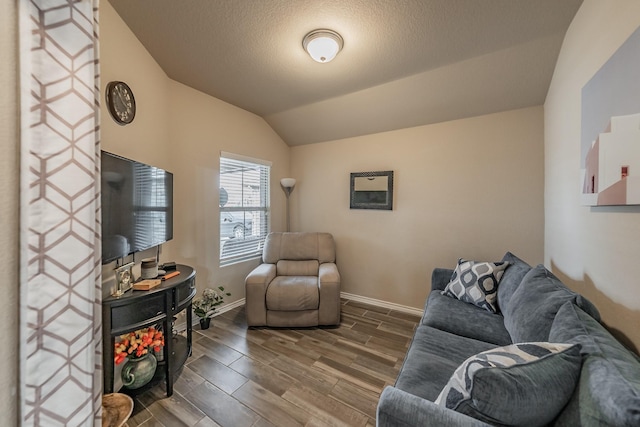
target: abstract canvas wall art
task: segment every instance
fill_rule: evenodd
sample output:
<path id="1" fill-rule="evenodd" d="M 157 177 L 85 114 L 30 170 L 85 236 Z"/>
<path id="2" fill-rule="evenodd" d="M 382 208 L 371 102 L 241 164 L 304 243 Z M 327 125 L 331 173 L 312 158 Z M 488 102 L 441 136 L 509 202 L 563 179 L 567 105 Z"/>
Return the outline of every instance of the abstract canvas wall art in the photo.
<path id="1" fill-rule="evenodd" d="M 640 205 L 640 27 L 624 43 L 598 71 L 582 89 L 581 143 L 582 193 L 582 204 L 589 206 Z"/>

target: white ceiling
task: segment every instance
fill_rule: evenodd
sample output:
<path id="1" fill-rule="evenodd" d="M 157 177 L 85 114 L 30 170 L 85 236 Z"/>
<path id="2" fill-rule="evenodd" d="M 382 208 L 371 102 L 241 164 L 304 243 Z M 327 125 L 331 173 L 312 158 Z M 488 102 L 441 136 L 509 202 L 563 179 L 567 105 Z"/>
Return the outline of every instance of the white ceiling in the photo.
<path id="1" fill-rule="evenodd" d="M 445 121 L 543 104 L 564 35 L 583 0 L 167 0 L 108 0 L 170 78 L 263 117 L 289 146 L 319 142 Z M 302 50 L 302 38 L 316 28 L 328 28 L 340 33 L 344 40 L 344 48 L 332 62 L 323 65 L 314 61 Z"/>

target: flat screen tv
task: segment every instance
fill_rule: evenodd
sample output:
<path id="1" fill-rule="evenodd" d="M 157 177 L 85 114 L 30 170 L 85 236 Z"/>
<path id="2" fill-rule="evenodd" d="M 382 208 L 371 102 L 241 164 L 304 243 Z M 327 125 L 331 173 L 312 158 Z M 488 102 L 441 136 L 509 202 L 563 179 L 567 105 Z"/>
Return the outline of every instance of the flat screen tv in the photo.
<path id="1" fill-rule="evenodd" d="M 162 169 L 102 151 L 101 156 L 102 249 L 102 265 L 117 259 L 161 244 L 172 239 L 173 235 L 173 174 Z"/>

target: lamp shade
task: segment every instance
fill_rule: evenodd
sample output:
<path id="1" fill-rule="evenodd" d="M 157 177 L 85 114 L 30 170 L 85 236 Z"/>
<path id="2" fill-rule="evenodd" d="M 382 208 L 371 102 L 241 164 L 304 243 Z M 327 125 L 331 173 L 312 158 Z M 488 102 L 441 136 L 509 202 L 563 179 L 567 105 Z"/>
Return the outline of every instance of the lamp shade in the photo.
<path id="1" fill-rule="evenodd" d="M 295 186 L 296 182 L 297 181 L 293 178 L 282 178 L 280 182 L 283 188 L 291 188 Z"/>
<path id="2" fill-rule="evenodd" d="M 334 59 L 337 54 L 343 47 L 343 39 L 339 34 L 331 30 L 319 29 L 311 32 L 306 35 L 303 40 L 303 47 L 314 60 L 321 63 L 329 62 Z"/>

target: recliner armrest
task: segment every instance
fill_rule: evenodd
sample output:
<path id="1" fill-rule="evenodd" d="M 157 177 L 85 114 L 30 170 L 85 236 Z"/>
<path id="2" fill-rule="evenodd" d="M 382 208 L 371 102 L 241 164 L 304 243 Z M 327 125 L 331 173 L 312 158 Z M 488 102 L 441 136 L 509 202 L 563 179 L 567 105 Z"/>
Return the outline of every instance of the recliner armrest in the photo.
<path id="1" fill-rule="evenodd" d="M 336 263 L 322 263 L 319 267 L 319 280 L 320 284 L 340 283 L 340 275 L 338 271 Z"/>
<path id="2" fill-rule="evenodd" d="M 266 326 L 266 308 L 265 295 L 266 289 L 269 284 L 276 276 L 276 265 L 263 263 L 250 272 L 245 281 L 246 298 L 245 307 L 248 326 Z"/>
<path id="3" fill-rule="evenodd" d="M 319 265 L 318 282 L 320 295 L 318 315 L 318 321 L 319 325 L 338 325 L 340 322 L 341 305 L 340 296 L 340 282 L 341 278 L 335 263 L 323 263 Z"/>

